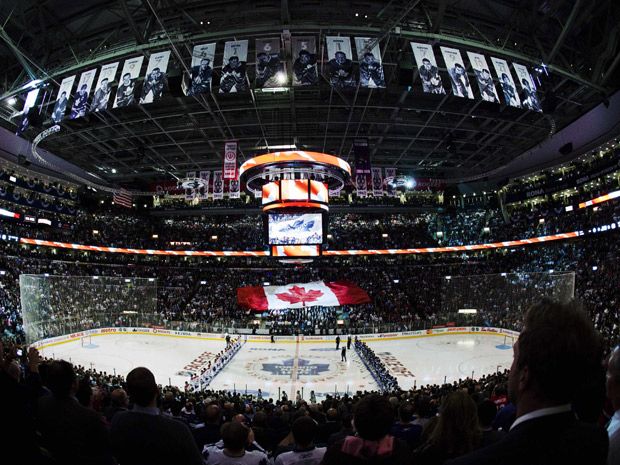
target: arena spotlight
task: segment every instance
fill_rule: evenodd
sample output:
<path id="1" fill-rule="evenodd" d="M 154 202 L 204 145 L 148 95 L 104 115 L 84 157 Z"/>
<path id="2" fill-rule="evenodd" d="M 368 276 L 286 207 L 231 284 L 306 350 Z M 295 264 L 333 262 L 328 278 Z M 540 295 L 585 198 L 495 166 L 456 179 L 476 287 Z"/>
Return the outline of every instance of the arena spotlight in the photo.
<path id="1" fill-rule="evenodd" d="M 598 269 L 598 266 L 592 266 L 592 270 L 595 271 L 599 270 Z"/>
<path id="2" fill-rule="evenodd" d="M 16 104 L 17 103 L 17 99 L 14 97 L 12 97 L 7 100 L 7 103 L 12 106 Z"/>
<path id="3" fill-rule="evenodd" d="M 276 80 L 278 84 L 285 84 L 287 81 L 287 77 L 285 73 L 281 71 L 276 73 Z"/>

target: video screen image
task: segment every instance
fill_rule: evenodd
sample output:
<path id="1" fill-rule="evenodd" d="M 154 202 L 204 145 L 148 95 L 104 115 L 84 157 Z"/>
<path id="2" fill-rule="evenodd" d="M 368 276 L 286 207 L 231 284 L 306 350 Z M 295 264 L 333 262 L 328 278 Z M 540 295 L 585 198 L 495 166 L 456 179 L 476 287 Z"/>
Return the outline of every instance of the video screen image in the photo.
<path id="1" fill-rule="evenodd" d="M 322 215 L 319 213 L 297 214 L 270 214 L 268 218 L 268 232 L 270 245 L 289 245 L 320 244 L 323 242 L 323 234 Z"/>

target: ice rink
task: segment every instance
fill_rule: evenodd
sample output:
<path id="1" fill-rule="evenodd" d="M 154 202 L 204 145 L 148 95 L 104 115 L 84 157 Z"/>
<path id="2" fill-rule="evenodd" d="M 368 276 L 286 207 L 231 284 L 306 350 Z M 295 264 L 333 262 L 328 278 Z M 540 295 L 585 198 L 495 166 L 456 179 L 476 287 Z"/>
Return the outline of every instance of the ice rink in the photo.
<path id="1" fill-rule="evenodd" d="M 353 349 L 347 352 L 347 361 L 343 362 L 334 342 L 320 341 L 278 341 L 274 344 L 250 339 L 211 383 L 210 389 L 223 389 L 254 393 L 261 387 L 264 396 L 277 398 L 282 390 L 290 396 L 303 389 L 304 398 L 309 399 L 311 389 L 320 398 L 329 393 L 341 393 L 375 389 L 377 385 Z M 397 378 L 402 388 L 454 381 L 469 376 L 477 377 L 510 367 L 512 356 L 511 341 L 507 346 L 503 335 L 446 334 L 427 337 L 400 338 L 389 340 L 368 340 L 369 345 Z M 183 386 L 193 370 L 213 357 L 224 348 L 224 339 L 167 336 L 163 335 L 103 334 L 94 336 L 84 344 L 79 340 L 44 348 L 42 352 L 45 357 L 63 358 L 77 364 L 103 371 L 125 375 L 135 366 L 146 366 L 154 372 L 158 383 Z"/>

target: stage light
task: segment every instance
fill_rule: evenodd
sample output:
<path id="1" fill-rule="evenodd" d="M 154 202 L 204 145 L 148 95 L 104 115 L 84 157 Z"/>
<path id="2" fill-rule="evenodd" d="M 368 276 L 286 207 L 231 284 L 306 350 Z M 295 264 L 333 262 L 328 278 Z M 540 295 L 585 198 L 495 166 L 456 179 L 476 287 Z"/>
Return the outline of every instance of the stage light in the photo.
<path id="1" fill-rule="evenodd" d="M 280 84 L 285 84 L 287 81 L 287 77 L 285 73 L 280 71 L 281 72 L 276 73 L 276 79 L 279 85 Z"/>
<path id="2" fill-rule="evenodd" d="M 16 104 L 17 103 L 17 99 L 14 97 L 12 97 L 7 100 L 7 103 L 12 106 Z"/>
<path id="3" fill-rule="evenodd" d="M 592 269 L 593 271 L 597 271 L 598 269 L 598 267 L 597 266 L 593 266 Z"/>
<path id="4" fill-rule="evenodd" d="M 113 168 L 112 168 L 111 172 L 113 173 L 111 174 L 116 174 L 117 172 L 117 170 Z"/>
<path id="5" fill-rule="evenodd" d="M 405 183 L 405 185 L 407 189 L 411 189 L 415 187 L 415 182 L 413 179 L 409 178 L 408 178 Z"/>

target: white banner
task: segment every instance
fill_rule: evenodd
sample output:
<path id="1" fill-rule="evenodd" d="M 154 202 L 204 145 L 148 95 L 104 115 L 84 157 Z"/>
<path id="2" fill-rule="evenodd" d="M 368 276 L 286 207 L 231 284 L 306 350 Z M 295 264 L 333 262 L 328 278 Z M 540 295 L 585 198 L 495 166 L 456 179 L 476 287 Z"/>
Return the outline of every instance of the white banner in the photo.
<path id="1" fill-rule="evenodd" d="M 280 56 L 280 38 L 256 39 L 256 49 L 255 87 L 259 89 L 262 88 L 267 88 L 282 87 L 287 81 L 281 82 L 280 79 L 286 79 L 286 72 L 284 64 Z"/>
<path id="2" fill-rule="evenodd" d="M 226 141 L 224 149 L 223 179 L 237 179 L 237 164 L 236 160 L 237 156 L 237 141 Z"/>
<path id="3" fill-rule="evenodd" d="M 115 101 L 112 108 L 125 107 L 135 103 L 135 88 L 136 82 L 140 74 L 140 70 L 143 62 L 144 56 L 140 56 L 133 58 L 127 59 L 124 63 L 119 84 L 117 89 Z"/>
<path id="4" fill-rule="evenodd" d="M 397 196 L 397 194 L 396 189 L 390 186 L 390 183 L 395 179 L 396 175 L 396 168 L 392 167 L 386 167 L 385 170 L 385 178 L 387 189 L 387 195 L 393 197 Z"/>
<path id="5" fill-rule="evenodd" d="M 541 105 L 537 93 L 535 84 L 526 66 L 514 63 L 513 64 L 522 92 L 521 97 L 523 107 L 533 111 L 542 112 Z"/>
<path id="6" fill-rule="evenodd" d="M 147 67 L 140 100 L 140 104 L 146 104 L 158 101 L 163 95 L 164 90 L 167 90 L 167 70 L 170 54 L 170 50 L 157 53 L 153 53 L 150 57 Z"/>
<path id="7" fill-rule="evenodd" d="M 231 179 L 229 182 L 229 198 L 233 199 L 234 198 L 240 198 L 240 180 L 238 179 Z"/>
<path id="8" fill-rule="evenodd" d="M 213 74 L 213 66 L 216 47 L 216 43 L 214 43 L 196 45 L 193 49 L 191 67 L 191 83 L 188 91 L 188 95 L 197 95 L 203 93 L 207 93 L 211 91 L 211 87 Z"/>
<path id="9" fill-rule="evenodd" d="M 419 74 L 422 84 L 424 93 L 439 94 L 445 94 L 445 90 L 443 87 L 441 77 L 439 73 L 433 50 L 431 45 L 421 43 L 411 42 L 411 45 L 418 68 Z"/>
<path id="10" fill-rule="evenodd" d="M 223 199 L 224 195 L 224 183 L 221 169 L 213 172 L 213 199 L 215 200 L 219 199 Z"/>
<path id="11" fill-rule="evenodd" d="M 376 197 L 382 197 L 384 193 L 383 189 L 382 168 L 378 167 L 372 167 L 372 175 L 371 179 L 373 196 Z"/>
<path id="12" fill-rule="evenodd" d="M 355 77 L 354 68 L 352 60 L 352 53 L 350 37 L 339 37 L 327 36 L 326 38 L 328 61 L 326 66 L 327 68 L 326 74 L 332 86 L 339 89 L 351 88 L 355 88 L 357 84 Z"/>
<path id="13" fill-rule="evenodd" d="M 359 66 L 359 70 L 360 86 L 370 88 L 386 88 L 385 80 L 379 43 L 375 38 L 355 37 L 355 41 Z"/>
<path id="14" fill-rule="evenodd" d="M 481 54 L 467 51 L 467 52 L 473 71 L 474 71 L 482 99 L 487 102 L 500 103 L 496 88 L 493 81 L 485 56 Z"/>
<path id="15" fill-rule="evenodd" d="M 316 39 L 313 37 L 294 37 L 291 38 L 292 46 L 292 52 L 295 59 L 293 65 L 293 86 L 301 86 L 318 85 L 318 79 L 316 48 Z"/>
<path id="16" fill-rule="evenodd" d="M 200 189 L 200 198 L 203 199 L 207 199 L 209 195 L 209 193 L 210 171 L 200 171 L 199 176 L 201 180 L 202 178 L 205 182 L 205 186 Z"/>
<path id="17" fill-rule="evenodd" d="M 102 66 L 92 102 L 90 108 L 91 112 L 105 111 L 111 94 L 111 84 L 115 79 L 116 73 L 118 68 L 119 62 L 115 62 Z"/>
<path id="18" fill-rule="evenodd" d="M 248 48 L 248 40 L 242 40 L 238 41 L 230 41 L 225 43 L 219 93 L 229 93 L 244 92 L 248 90 L 248 83 L 246 73 L 246 68 Z"/>
<path id="19" fill-rule="evenodd" d="M 357 174 L 356 177 L 356 186 L 357 196 L 360 197 L 367 197 L 368 192 L 367 189 L 367 175 L 365 174 Z"/>
<path id="20" fill-rule="evenodd" d="M 77 89 L 74 97 L 70 115 L 70 119 L 74 119 L 85 116 L 88 110 L 88 99 L 96 73 L 96 68 L 82 73 L 82 74 L 78 83 Z"/>
<path id="21" fill-rule="evenodd" d="M 76 77 L 75 74 L 74 76 L 68 77 L 62 80 L 57 97 L 57 98 L 52 114 L 52 119 L 55 123 L 59 123 L 64 117 L 66 111 L 71 90 Z"/>
<path id="22" fill-rule="evenodd" d="M 440 47 L 452 85 L 453 95 L 464 98 L 465 97 L 472 99 L 474 98 L 473 92 L 471 88 L 469 80 L 460 51 L 456 49 L 442 46 Z"/>
<path id="23" fill-rule="evenodd" d="M 520 100 L 516 90 L 515 84 L 509 69 L 508 63 L 502 59 L 491 57 L 491 60 L 493 64 L 503 92 L 506 104 L 510 106 L 517 107 L 521 106 Z"/>

